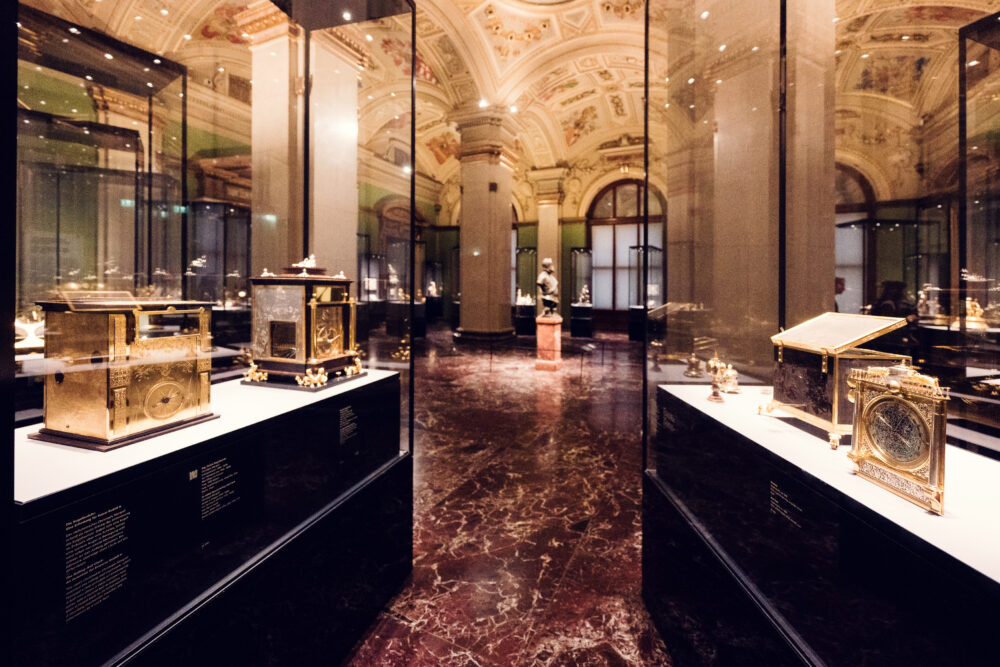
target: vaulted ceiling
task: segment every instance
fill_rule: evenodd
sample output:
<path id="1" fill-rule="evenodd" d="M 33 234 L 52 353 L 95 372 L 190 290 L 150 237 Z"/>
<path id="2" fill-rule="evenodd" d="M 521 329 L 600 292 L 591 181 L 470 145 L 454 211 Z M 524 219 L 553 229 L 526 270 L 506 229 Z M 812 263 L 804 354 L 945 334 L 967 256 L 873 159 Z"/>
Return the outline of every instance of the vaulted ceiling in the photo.
<path id="1" fill-rule="evenodd" d="M 643 134 L 643 0 L 421 0 L 418 4 L 417 170 L 442 184 L 457 178 L 459 137 L 451 118 L 456 111 L 473 107 L 481 101 L 511 110 L 519 122 L 520 169 L 577 164 L 589 160 L 600 146 Z M 944 3 L 891 0 L 836 0 L 837 159 L 862 171 L 887 194 L 917 192 L 928 178 L 940 178 L 954 149 L 951 140 L 935 142 L 932 130 L 939 127 L 941 136 L 952 134 L 957 95 L 957 27 L 1000 9 L 1000 0 L 954 0 Z M 196 82 L 211 83 L 221 67 L 231 75 L 251 79 L 250 39 L 238 28 L 235 17 L 255 0 L 26 0 L 31 5 L 187 64 Z M 397 46 L 386 40 L 375 57 L 390 62 Z"/>

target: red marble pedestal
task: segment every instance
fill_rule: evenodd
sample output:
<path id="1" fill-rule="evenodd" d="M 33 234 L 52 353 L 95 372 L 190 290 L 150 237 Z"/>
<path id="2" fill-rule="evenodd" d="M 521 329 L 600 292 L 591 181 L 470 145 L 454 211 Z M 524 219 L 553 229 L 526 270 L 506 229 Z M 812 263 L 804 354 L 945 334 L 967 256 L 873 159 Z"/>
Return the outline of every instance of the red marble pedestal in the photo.
<path id="1" fill-rule="evenodd" d="M 536 318 L 537 357 L 535 366 L 537 370 L 557 371 L 562 368 L 561 349 L 561 326 L 563 319 L 558 315 L 545 315 Z"/>

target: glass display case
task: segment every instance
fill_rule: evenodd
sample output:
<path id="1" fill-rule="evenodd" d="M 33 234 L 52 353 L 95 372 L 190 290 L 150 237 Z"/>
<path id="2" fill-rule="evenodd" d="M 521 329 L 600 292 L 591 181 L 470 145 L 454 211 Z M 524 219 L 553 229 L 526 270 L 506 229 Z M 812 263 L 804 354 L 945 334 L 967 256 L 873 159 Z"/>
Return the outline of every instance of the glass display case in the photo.
<path id="1" fill-rule="evenodd" d="M 517 247 L 515 258 L 515 284 L 514 327 L 516 335 L 534 335 L 536 331 L 537 301 L 538 292 L 537 281 L 539 269 L 537 249 L 533 247 Z"/>
<path id="2" fill-rule="evenodd" d="M 459 328 L 460 322 L 461 290 L 460 292 L 461 279 L 460 246 L 456 244 L 451 250 L 451 258 L 450 267 L 451 273 L 452 297 L 450 321 L 451 327 L 455 331 Z"/>
<path id="3" fill-rule="evenodd" d="M 226 202 L 195 200 L 188 206 L 187 221 L 188 263 L 184 273 L 185 292 L 189 298 L 213 303 L 213 339 L 216 345 L 237 346 L 250 341 L 250 273 L 251 243 L 250 211 L 246 207 Z"/>
<path id="4" fill-rule="evenodd" d="M 424 291 L 426 306 L 427 323 L 435 322 L 443 316 L 444 271 L 444 263 L 439 261 L 425 261 L 423 271 L 425 284 Z"/>
<path id="5" fill-rule="evenodd" d="M 411 246 L 409 241 L 389 242 L 386 250 L 385 281 L 387 293 L 386 316 L 386 333 L 390 336 L 401 336 L 412 331 L 413 337 L 424 337 L 426 330 L 426 305 L 424 295 L 424 258 L 426 254 L 426 244 L 421 241 L 414 242 L 412 259 L 410 254 Z"/>
<path id="6" fill-rule="evenodd" d="M 634 294 L 649 311 L 644 379 L 643 598 L 676 663 L 707 664 L 730 657 L 753 664 L 991 663 L 990 618 L 1000 599 L 1000 532 L 994 517 L 1000 505 L 1000 431 L 997 426 L 1000 355 L 987 310 L 996 283 L 988 255 L 997 234 L 990 200 L 995 183 L 999 18 L 944 5 L 937 13 L 836 1 L 802 7 L 774 0 L 751 3 L 654 0 L 648 4 L 646 179 L 664 192 L 670 213 L 660 246 L 650 240 L 647 268 L 637 247 Z M 917 76 L 927 54 L 912 40 L 933 22 L 942 32 L 934 76 Z M 914 121 L 886 121 L 904 95 Z"/>
<path id="7" fill-rule="evenodd" d="M 5 594 L 12 613 L 5 630 L 13 664 L 235 663 L 312 664 L 341 661 L 409 574 L 412 564 L 412 369 L 408 353 L 414 293 L 402 284 L 395 295 L 406 316 L 390 342 L 382 334 L 367 354 L 355 344 L 355 281 L 381 276 L 377 261 L 359 267 L 358 257 L 389 253 L 409 259 L 413 240 L 415 9 L 411 2 L 353 3 L 348 12 L 330 1 L 282 0 L 223 13 L 200 5 L 183 12 L 136 5 L 125 22 L 109 20 L 109 3 L 78 3 L 60 19 L 20 3 L 6 3 L 0 14 L 17 33 L 16 90 L 4 113 L 17 153 L 5 173 L 16 194 L 9 201 L 4 318 L 11 335 L 20 310 L 24 321 L 12 362 L 1 366 L 10 425 L 5 460 L 8 498 L 2 524 L 12 578 Z M 252 192 L 252 208 L 192 196 L 196 181 L 187 162 L 211 163 L 242 164 L 240 192 Z M 362 253 L 358 233 L 379 241 Z M 289 620 L 288 604 L 310 611 Z M 241 98 L 241 80 L 253 83 Z"/>
<path id="8" fill-rule="evenodd" d="M 570 253 L 571 264 L 570 271 L 571 275 L 570 296 L 572 300 L 570 307 L 571 320 L 570 325 L 572 337 L 593 337 L 593 305 L 591 292 L 593 284 L 592 251 L 588 248 L 571 248 Z"/>
<path id="9" fill-rule="evenodd" d="M 645 332 L 647 312 L 663 304 L 662 288 L 664 272 L 663 253 L 659 247 L 651 246 L 629 246 L 629 272 L 628 295 L 629 313 L 628 328 L 630 340 L 644 340 Z M 645 303 L 642 302 L 645 294 Z"/>
<path id="10" fill-rule="evenodd" d="M 18 146 L 18 195 L 17 224 L 19 248 L 15 278 L 18 310 L 31 310 L 35 301 L 58 289 L 129 290 L 147 297 L 181 298 L 184 250 L 180 247 L 185 184 L 183 133 L 168 137 L 156 129 L 163 123 L 184 127 L 187 109 L 181 96 L 187 82 L 183 65 L 82 29 L 58 18 L 22 5 L 19 10 L 17 142 Z M 110 106 L 107 113 L 97 113 L 98 98 Z"/>

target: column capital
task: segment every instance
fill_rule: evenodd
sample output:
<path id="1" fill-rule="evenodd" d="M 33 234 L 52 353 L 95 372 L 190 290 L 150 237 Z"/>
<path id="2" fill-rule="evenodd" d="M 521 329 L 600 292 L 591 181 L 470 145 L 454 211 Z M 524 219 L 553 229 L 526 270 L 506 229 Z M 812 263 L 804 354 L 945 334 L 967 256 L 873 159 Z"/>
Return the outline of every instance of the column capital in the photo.
<path id="1" fill-rule="evenodd" d="M 518 159 L 516 145 L 520 124 L 507 109 L 495 106 L 491 107 L 459 110 L 449 116 L 448 120 L 455 123 L 461 136 L 461 145 L 459 155 L 461 161 L 487 160 L 495 164 L 500 163 L 512 168 Z"/>
<path id="2" fill-rule="evenodd" d="M 533 184 L 535 188 L 537 202 L 539 206 L 546 205 L 560 205 L 563 199 L 562 182 L 568 172 L 568 167 L 547 167 L 549 168 L 533 169 L 525 173 L 527 180 Z"/>
<path id="3" fill-rule="evenodd" d="M 282 11 L 269 0 L 256 0 L 249 4 L 245 10 L 236 14 L 234 18 L 238 27 L 249 36 L 252 44 L 260 44 L 275 38 L 286 36 L 297 37 L 301 32 L 301 28 L 296 24 Z"/>

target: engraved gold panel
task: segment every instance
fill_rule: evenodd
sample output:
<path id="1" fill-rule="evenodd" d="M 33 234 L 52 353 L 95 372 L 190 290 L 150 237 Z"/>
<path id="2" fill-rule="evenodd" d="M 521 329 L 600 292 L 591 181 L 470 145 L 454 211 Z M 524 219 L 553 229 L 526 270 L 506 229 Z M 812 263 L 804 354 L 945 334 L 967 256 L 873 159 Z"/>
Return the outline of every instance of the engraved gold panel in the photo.
<path id="1" fill-rule="evenodd" d="M 304 285 L 254 285 L 253 331 L 252 352 L 255 360 L 268 359 L 287 361 L 288 359 L 271 356 L 271 322 L 284 322 L 293 323 L 295 327 L 294 343 L 295 341 L 294 361 L 304 362 L 306 358 L 305 331 L 306 293 Z"/>
<path id="2" fill-rule="evenodd" d="M 203 412 L 207 411 L 210 404 L 210 388 L 211 386 L 210 373 L 204 372 L 199 374 L 200 381 L 199 402 L 199 412 Z"/>
<path id="3" fill-rule="evenodd" d="M 128 390 L 124 387 L 114 389 L 113 404 L 113 422 L 112 427 L 113 435 L 120 435 L 125 433 L 128 421 L 127 416 L 127 399 L 126 394 Z"/>
<path id="4" fill-rule="evenodd" d="M 849 379 L 850 397 L 855 404 L 852 447 L 848 455 L 855 464 L 855 470 L 858 475 L 932 512 L 943 514 L 945 434 L 948 395 L 948 389 L 940 387 L 936 378 L 919 374 L 905 366 L 852 369 Z"/>
<path id="5" fill-rule="evenodd" d="M 314 306 L 313 325 L 313 348 L 311 354 L 312 358 L 321 359 L 335 356 L 344 353 L 344 345 L 343 306 L 338 304 L 333 306 L 327 305 Z"/>

